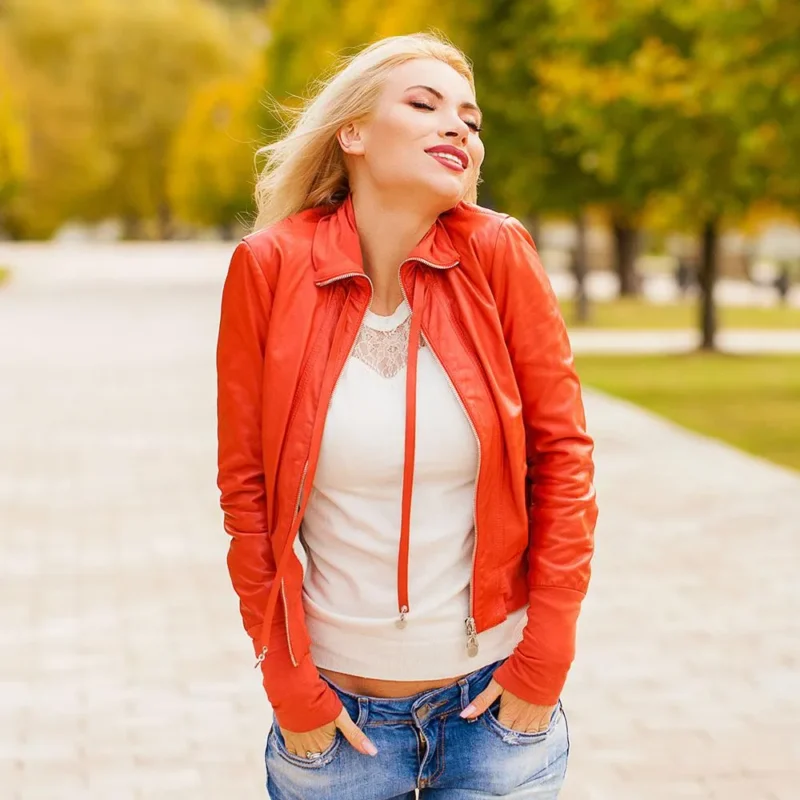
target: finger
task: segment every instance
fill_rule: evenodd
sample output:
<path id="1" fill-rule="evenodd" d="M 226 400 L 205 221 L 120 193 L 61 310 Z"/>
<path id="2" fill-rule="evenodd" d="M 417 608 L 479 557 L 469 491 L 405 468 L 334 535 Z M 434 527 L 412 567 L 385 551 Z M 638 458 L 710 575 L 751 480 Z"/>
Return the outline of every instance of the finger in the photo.
<path id="1" fill-rule="evenodd" d="M 503 726 L 513 730 L 517 730 L 516 724 L 520 721 L 516 712 L 511 703 L 505 702 L 503 697 L 501 697 L 501 703 L 499 712 L 497 716 L 498 722 Z"/>
<path id="2" fill-rule="evenodd" d="M 334 723 L 330 723 L 318 729 L 303 733 L 296 733 L 288 731 L 281 731 L 288 752 L 305 758 L 307 752 L 323 752 L 332 743 L 336 729 Z"/>
<path id="3" fill-rule="evenodd" d="M 314 731 L 312 735 L 312 743 L 307 749 L 312 752 L 323 752 L 329 748 L 332 744 L 336 734 L 336 729 L 334 724 Z"/>
<path id="4" fill-rule="evenodd" d="M 348 741 L 357 751 L 370 756 L 376 756 L 378 751 L 374 744 L 357 726 L 350 717 L 346 709 L 344 707 L 342 711 L 335 721 L 336 725 Z"/>
<path id="5" fill-rule="evenodd" d="M 474 698 L 470 704 L 460 713 L 460 717 L 467 719 L 473 719 L 483 714 L 502 693 L 503 689 L 497 682 L 492 679 L 486 689 Z"/>

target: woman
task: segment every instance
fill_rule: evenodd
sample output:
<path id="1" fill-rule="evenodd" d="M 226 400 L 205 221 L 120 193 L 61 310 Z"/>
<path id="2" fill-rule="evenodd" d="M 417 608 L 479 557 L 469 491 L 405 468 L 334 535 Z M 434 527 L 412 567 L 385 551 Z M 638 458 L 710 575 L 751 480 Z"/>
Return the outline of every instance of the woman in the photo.
<path id="1" fill-rule="evenodd" d="M 559 699 L 573 657 L 576 621 L 589 578 L 595 518 L 592 452 L 565 327 L 533 243 L 519 221 L 474 205 L 484 150 L 471 70 L 463 54 L 435 36 L 417 35 L 384 39 L 358 54 L 310 101 L 285 139 L 267 148 L 269 160 L 257 186 L 257 229 L 235 249 L 224 288 L 218 347 L 219 484 L 226 529 L 232 538 L 227 562 L 275 716 L 266 747 L 267 789 L 272 799 L 384 800 L 419 796 L 449 800 L 487 797 L 556 798 L 566 771 L 569 738 Z"/>

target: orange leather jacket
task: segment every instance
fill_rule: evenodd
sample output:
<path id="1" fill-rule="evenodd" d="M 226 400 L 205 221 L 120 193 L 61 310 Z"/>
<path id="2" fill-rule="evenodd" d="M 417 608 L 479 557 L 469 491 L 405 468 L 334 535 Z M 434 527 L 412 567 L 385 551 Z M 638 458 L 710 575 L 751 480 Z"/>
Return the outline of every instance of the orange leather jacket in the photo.
<path id="1" fill-rule="evenodd" d="M 574 657 L 576 622 L 589 579 L 596 517 L 591 438 L 587 435 L 580 388 L 560 310 L 529 234 L 516 219 L 463 202 L 441 216 L 399 268 L 399 279 L 412 313 L 407 376 L 406 457 L 398 563 L 398 625 L 414 610 L 407 588 L 408 526 L 413 493 L 416 350 L 421 335 L 443 368 L 474 430 L 479 454 L 474 515 L 475 531 L 469 617 L 465 621 L 465 647 L 471 655 L 479 649 L 478 634 L 500 623 L 512 611 L 529 604 L 523 639 L 494 675 L 504 688 L 532 704 L 556 704 Z M 293 548 L 312 486 L 329 402 L 371 300 L 372 284 L 364 272 L 351 198 L 338 206 L 307 210 L 243 239 L 233 254 L 223 291 L 217 354 L 218 388 L 218 478 L 225 529 L 231 538 L 227 562 L 247 633 L 251 636 L 267 693 L 281 727 L 294 732 L 308 731 L 333 721 L 342 709 L 338 697 L 322 679 L 310 655 L 302 599 L 303 570 Z"/>

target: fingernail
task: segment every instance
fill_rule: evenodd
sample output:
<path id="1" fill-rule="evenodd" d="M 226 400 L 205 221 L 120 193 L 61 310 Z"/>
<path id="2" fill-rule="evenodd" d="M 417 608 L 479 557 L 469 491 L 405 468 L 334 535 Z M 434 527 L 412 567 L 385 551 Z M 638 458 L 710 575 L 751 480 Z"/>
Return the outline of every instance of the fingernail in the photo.
<path id="1" fill-rule="evenodd" d="M 370 756 L 376 756 L 378 752 L 376 746 L 370 741 L 368 740 L 364 742 L 364 748 Z"/>
<path id="2" fill-rule="evenodd" d="M 472 704 L 468 705 L 460 714 L 460 718 L 465 718 L 475 713 L 476 707 Z"/>

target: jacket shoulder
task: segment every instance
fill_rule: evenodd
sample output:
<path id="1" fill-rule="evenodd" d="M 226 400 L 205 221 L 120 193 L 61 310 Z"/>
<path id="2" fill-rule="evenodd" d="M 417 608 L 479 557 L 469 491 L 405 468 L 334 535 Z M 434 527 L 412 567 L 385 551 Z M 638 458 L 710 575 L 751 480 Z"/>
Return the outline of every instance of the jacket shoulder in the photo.
<path id="1" fill-rule="evenodd" d="M 314 235 L 320 216 L 320 210 L 316 208 L 299 212 L 277 222 L 244 236 L 240 245 L 248 248 L 273 289 L 276 285 L 282 264 L 299 256 L 303 262 L 307 263 Z"/>
<path id="2" fill-rule="evenodd" d="M 491 271 L 501 234 L 505 231 L 507 235 L 515 236 L 525 231 L 524 226 L 513 216 L 474 204 L 462 202 L 444 215 L 442 219 L 456 249 L 463 255 L 473 255 L 487 274 Z"/>

